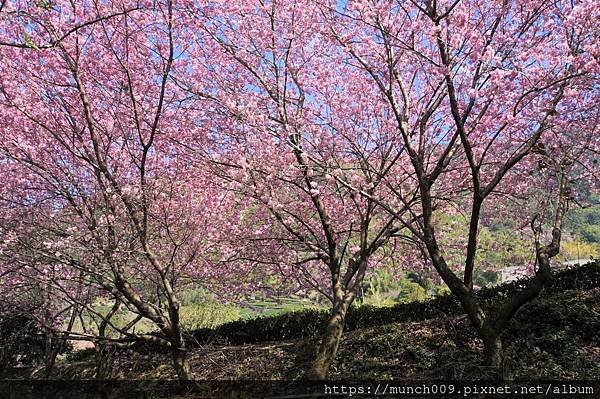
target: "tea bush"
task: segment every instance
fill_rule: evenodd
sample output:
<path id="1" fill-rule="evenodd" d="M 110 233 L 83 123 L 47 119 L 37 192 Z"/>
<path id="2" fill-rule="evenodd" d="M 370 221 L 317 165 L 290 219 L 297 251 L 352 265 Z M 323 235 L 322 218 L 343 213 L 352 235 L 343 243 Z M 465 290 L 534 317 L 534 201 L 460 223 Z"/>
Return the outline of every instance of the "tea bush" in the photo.
<path id="1" fill-rule="evenodd" d="M 312 337 L 320 332 L 328 317 L 328 312 L 320 310 L 303 310 L 269 317 L 258 317 L 253 319 L 233 321 L 212 329 L 203 328 L 190 332 L 190 345 L 209 343 L 237 345 L 261 342 Z M 384 308 L 367 305 L 352 307 L 347 314 L 345 327 L 347 331 L 384 324 L 417 321 L 438 317 L 462 315 L 463 311 L 458 301 L 453 295 L 445 294 L 430 300 L 398 304 Z M 585 265 L 556 272 L 545 288 L 546 293 L 556 293 L 568 290 L 587 290 L 600 287 L 600 261 L 594 261 Z M 497 286 L 480 290 L 475 293 L 487 306 L 492 306 L 499 300 L 509 297 L 527 285 L 531 279 L 525 278 Z"/>

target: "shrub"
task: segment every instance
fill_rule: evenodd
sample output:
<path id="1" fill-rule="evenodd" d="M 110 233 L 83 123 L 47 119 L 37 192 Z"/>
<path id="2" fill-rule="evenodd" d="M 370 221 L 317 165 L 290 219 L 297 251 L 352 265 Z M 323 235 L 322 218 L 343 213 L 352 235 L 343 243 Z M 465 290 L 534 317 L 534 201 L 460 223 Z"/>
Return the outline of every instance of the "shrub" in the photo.
<path id="1" fill-rule="evenodd" d="M 58 348 L 60 353 L 66 353 L 70 348 L 64 341 L 48 335 L 47 331 L 26 314 L 19 312 L 13 312 L 9 310 L 5 310 L 0 313 L 0 377 L 8 377 L 19 370 L 26 371 L 45 362 L 49 353 Z"/>
<path id="2" fill-rule="evenodd" d="M 235 321 L 224 324 L 214 329 L 202 328 L 191 332 L 190 345 L 212 343 L 236 345 L 270 341 L 305 338 L 317 335 L 326 321 L 328 315 L 326 311 L 308 309 L 274 316 Z M 367 305 L 355 306 L 348 311 L 345 327 L 348 331 L 372 326 L 403 322 L 418 321 L 443 316 L 463 315 L 463 310 L 458 301 L 453 295 L 446 294 L 427 301 L 404 303 L 384 308 Z M 580 266 L 556 272 L 544 290 L 551 293 L 575 289 L 585 290 L 600 287 L 600 260 Z M 490 307 L 497 300 L 508 297 L 528 284 L 529 279 L 525 278 L 490 288 L 483 288 L 475 294 Z"/>
<path id="3" fill-rule="evenodd" d="M 236 320 L 240 318 L 240 308 L 234 306 L 218 304 L 219 303 L 208 303 L 197 303 L 190 305 L 180 307 L 180 315 L 182 327 L 186 330 L 190 331 L 205 328 L 214 328 L 222 324 Z"/>

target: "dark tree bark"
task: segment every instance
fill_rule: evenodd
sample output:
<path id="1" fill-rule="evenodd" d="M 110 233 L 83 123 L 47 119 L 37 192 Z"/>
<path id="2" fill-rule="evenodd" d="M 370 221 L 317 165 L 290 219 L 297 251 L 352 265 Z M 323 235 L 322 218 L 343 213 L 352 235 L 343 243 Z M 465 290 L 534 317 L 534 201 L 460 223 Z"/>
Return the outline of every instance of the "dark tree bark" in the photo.
<path id="1" fill-rule="evenodd" d="M 173 366 L 178 377 L 178 379 L 184 381 L 193 379 L 193 374 L 187 356 L 187 352 L 185 348 L 176 348 L 172 350 L 172 356 Z"/>
<path id="2" fill-rule="evenodd" d="M 348 307 L 347 302 L 343 301 L 335 307 L 327 324 L 321 340 L 317 355 L 308 374 L 308 379 L 319 380 L 326 379 L 332 364 L 335 359 L 343 333 L 345 319 Z"/>
<path id="3" fill-rule="evenodd" d="M 490 367 L 493 372 L 498 373 L 497 377 L 502 377 L 504 370 L 504 354 L 503 350 L 502 341 L 500 337 L 494 334 L 487 336 L 483 336 L 484 352 L 484 357 L 485 365 Z"/>

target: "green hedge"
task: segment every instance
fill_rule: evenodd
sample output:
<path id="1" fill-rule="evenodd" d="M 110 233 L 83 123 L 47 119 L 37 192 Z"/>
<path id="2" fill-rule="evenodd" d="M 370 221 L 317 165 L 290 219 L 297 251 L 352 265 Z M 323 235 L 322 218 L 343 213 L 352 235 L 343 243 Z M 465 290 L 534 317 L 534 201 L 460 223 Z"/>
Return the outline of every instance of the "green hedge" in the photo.
<path id="1" fill-rule="evenodd" d="M 208 343 L 234 345 L 311 337 L 318 334 L 328 318 L 328 312 L 316 310 L 303 310 L 275 316 L 230 322 L 213 329 L 199 329 L 192 332 L 189 338 L 189 346 L 203 345 Z M 404 303 L 385 308 L 369 306 L 352 307 L 347 314 L 345 327 L 346 331 L 392 323 L 418 321 L 443 316 L 456 316 L 464 313 L 458 301 L 453 295 L 447 294 L 425 302 Z M 600 261 L 594 261 L 584 265 L 556 272 L 545 288 L 545 292 L 556 293 L 572 289 L 587 290 L 600 287 Z M 510 296 L 527 285 L 531 279 L 525 278 L 494 287 L 481 289 L 475 293 L 488 306 L 503 298 Z"/>

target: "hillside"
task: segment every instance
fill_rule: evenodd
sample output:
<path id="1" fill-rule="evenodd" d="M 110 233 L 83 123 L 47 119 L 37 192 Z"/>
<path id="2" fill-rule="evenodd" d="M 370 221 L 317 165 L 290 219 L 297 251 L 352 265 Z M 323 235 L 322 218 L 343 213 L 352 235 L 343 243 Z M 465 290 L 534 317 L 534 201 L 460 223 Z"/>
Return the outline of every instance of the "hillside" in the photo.
<path id="1" fill-rule="evenodd" d="M 466 379 L 485 379 L 488 375 L 480 360 L 482 346 L 474 331 L 452 297 L 444 296 L 431 301 L 399 305 L 389 308 L 356 308 L 349 316 L 346 334 L 332 373 L 333 379 L 406 379 L 429 380 L 437 378 Z M 560 272 L 540 297 L 519 312 L 505 334 L 507 377 L 519 379 L 594 379 L 600 374 L 600 269 L 597 262 L 579 268 Z M 319 311 L 295 313 L 227 324 L 216 330 L 202 330 L 194 333 L 197 345 L 191 351 L 191 364 L 197 379 L 241 380 L 300 379 L 310 363 L 321 315 Z M 113 377 L 119 379 L 175 379 L 169 357 L 158 354 L 150 355 L 141 348 L 115 354 Z M 93 351 L 79 351 L 63 360 L 57 367 L 56 378 L 89 379 L 94 377 Z M 523 283 L 519 281 L 481 292 L 480 296 L 489 299 L 489 307 Z"/>

